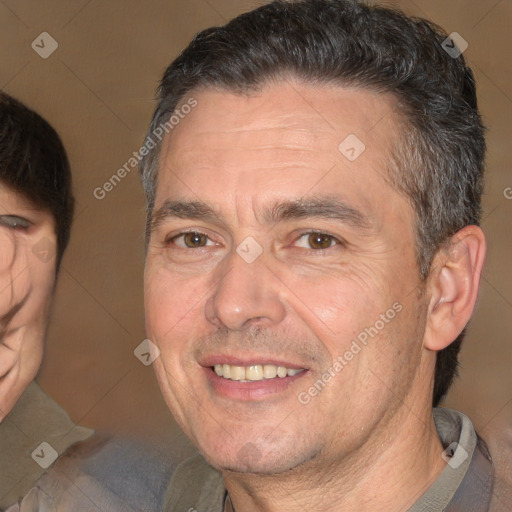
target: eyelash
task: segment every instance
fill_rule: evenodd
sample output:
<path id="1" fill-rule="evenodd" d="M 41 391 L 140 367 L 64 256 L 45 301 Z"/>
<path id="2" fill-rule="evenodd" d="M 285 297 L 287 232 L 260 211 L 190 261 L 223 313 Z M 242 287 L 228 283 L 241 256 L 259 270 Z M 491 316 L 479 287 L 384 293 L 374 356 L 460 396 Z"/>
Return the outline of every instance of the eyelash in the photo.
<path id="1" fill-rule="evenodd" d="M 325 249 L 317 249 L 309 248 L 310 251 L 318 252 L 327 250 L 337 245 L 344 245 L 344 242 L 336 237 L 326 232 L 314 230 L 312 231 L 307 231 L 302 233 L 295 239 L 294 244 L 299 240 L 305 236 L 316 235 L 324 236 L 328 237 L 332 240 L 333 244 Z M 212 240 L 207 234 L 201 231 L 197 230 L 188 230 L 190 231 L 185 231 L 165 240 L 165 244 L 169 245 L 179 239 L 190 233 L 195 234 L 206 237 L 208 240 Z M 186 250 L 197 249 L 201 249 L 206 246 L 200 246 L 195 248 L 191 247 L 180 247 L 180 249 Z"/>
<path id="2" fill-rule="evenodd" d="M 302 238 L 306 236 L 317 235 L 328 237 L 333 244 L 326 248 L 317 249 L 311 248 L 306 250 L 317 252 L 324 251 L 330 249 L 336 245 L 343 245 L 342 241 L 336 237 L 328 233 L 321 231 L 313 230 L 315 231 L 310 231 L 302 233 L 295 241 L 295 243 Z"/>
<path id="3" fill-rule="evenodd" d="M 201 231 L 192 229 L 193 230 L 190 230 L 184 231 L 165 240 L 165 245 L 169 245 L 174 242 L 178 239 L 183 237 L 188 234 L 196 234 L 202 236 L 204 236 L 210 240 L 210 237 L 205 233 Z M 190 249 L 194 249 L 192 248 L 188 248 L 180 247 L 180 248 L 185 250 Z M 200 248 L 204 248 L 202 247 L 197 247 Z"/>

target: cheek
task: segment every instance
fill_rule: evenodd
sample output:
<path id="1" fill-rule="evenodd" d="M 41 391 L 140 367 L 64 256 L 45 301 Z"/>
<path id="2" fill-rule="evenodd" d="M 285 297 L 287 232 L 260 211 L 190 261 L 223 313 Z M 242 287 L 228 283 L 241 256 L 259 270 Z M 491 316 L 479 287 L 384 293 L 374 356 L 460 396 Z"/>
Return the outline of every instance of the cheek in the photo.
<path id="1" fill-rule="evenodd" d="M 0 246 L 2 250 L 0 252 L 0 273 L 4 273 L 8 271 L 9 268 L 12 264 L 15 258 L 16 252 L 16 243 L 14 238 L 11 232 L 5 228 L 0 228 Z"/>
<path id="2" fill-rule="evenodd" d="M 340 270 L 319 272 L 314 275 L 299 275 L 290 271 L 283 279 L 289 289 L 288 298 L 294 310 L 299 313 L 304 322 L 312 326 L 321 339 L 332 337 L 333 335 L 346 337 L 365 327 L 366 323 L 372 319 L 377 320 L 380 314 L 386 311 L 394 302 L 390 293 L 389 286 L 381 276 L 368 267 L 361 266 L 348 266 Z"/>
<path id="3" fill-rule="evenodd" d="M 33 257 L 30 263 L 30 272 L 32 280 L 32 300 L 34 309 L 40 314 L 37 316 L 48 316 L 53 296 L 56 277 L 55 262 L 54 258 L 49 261 L 40 261 L 37 257 L 34 261 Z"/>
<path id="4" fill-rule="evenodd" d="M 149 336 L 154 338 L 155 342 L 168 344 L 169 340 L 178 340 L 191 330 L 197 319 L 201 305 L 201 298 L 204 293 L 197 279 L 180 279 L 165 270 L 156 268 L 148 261 L 145 273 L 145 295 L 146 329 Z"/>
<path id="5" fill-rule="evenodd" d="M 0 228 L 0 291 L 0 315 L 6 314 L 10 308 L 22 301 L 29 294 L 32 287 L 33 277 L 31 273 L 27 271 L 27 251 L 25 247 L 20 247 L 13 236 L 9 233 L 4 233 Z"/>

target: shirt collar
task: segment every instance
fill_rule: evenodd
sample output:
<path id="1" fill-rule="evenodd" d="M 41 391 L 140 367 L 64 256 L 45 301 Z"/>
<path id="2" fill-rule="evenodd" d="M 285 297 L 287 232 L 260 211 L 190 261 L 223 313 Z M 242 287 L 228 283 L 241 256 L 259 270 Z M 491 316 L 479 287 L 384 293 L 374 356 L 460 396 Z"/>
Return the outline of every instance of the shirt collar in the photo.
<path id="1" fill-rule="evenodd" d="M 53 452 L 40 443 L 47 443 L 59 455 L 76 442 L 84 440 L 91 436 L 95 431 L 82 427 L 76 426 L 62 408 L 45 394 L 37 384 L 33 381 L 22 395 L 9 415 L 0 423 L 0 451 L 2 459 L 0 466 L 0 509 L 5 508 L 25 495 L 45 470 L 44 466 Z"/>
<path id="2" fill-rule="evenodd" d="M 461 413 L 450 409 L 442 408 L 435 408 L 433 412 L 436 426 L 444 451 L 441 455 L 446 461 L 447 465 L 435 481 L 411 508 L 407 512 L 426 512 L 434 510 L 449 512 L 484 512 L 488 511 L 492 489 L 493 473 L 492 461 L 484 441 L 480 439 L 468 417 Z"/>

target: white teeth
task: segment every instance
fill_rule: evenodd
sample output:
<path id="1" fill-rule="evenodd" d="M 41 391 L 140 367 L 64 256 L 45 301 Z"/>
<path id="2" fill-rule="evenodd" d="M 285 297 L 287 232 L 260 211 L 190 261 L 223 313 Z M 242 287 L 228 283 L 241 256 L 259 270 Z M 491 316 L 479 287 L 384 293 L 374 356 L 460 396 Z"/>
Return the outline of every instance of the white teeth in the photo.
<path id="1" fill-rule="evenodd" d="M 254 381 L 258 381 L 263 379 L 263 369 L 262 365 L 254 365 L 246 368 L 245 372 L 245 376 L 246 380 Z"/>
<path id="2" fill-rule="evenodd" d="M 231 376 L 230 365 L 226 364 L 224 364 L 219 366 L 223 367 L 222 368 L 222 373 L 219 375 L 222 376 L 229 379 Z"/>
<path id="3" fill-rule="evenodd" d="M 263 370 L 263 376 L 265 379 L 269 379 L 274 378 L 277 376 L 277 367 L 274 365 L 264 365 Z"/>
<path id="4" fill-rule="evenodd" d="M 260 381 L 266 379 L 271 379 L 277 377 L 283 378 L 289 376 L 294 376 L 305 370 L 301 369 L 293 369 L 282 366 L 278 366 L 271 364 L 260 365 L 262 364 L 251 365 L 246 367 L 225 364 L 216 364 L 213 369 L 218 376 L 231 380 L 248 382 L 253 381 Z"/>
<path id="5" fill-rule="evenodd" d="M 287 370 L 285 367 L 281 366 L 280 365 L 277 369 L 277 376 L 281 378 L 283 378 L 287 376 Z"/>
<path id="6" fill-rule="evenodd" d="M 246 374 L 246 372 L 245 367 L 237 366 L 231 366 L 230 371 L 230 377 L 232 380 L 239 381 L 245 380 Z"/>

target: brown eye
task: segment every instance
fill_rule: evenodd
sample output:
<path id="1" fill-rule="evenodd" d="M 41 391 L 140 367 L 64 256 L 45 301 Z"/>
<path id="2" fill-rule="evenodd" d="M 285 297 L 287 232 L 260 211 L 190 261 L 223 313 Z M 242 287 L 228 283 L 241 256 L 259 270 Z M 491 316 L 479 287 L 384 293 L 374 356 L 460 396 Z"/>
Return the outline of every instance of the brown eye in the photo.
<path id="1" fill-rule="evenodd" d="M 206 234 L 198 231 L 187 231 L 166 240 L 165 243 L 169 248 L 173 248 L 170 246 L 176 246 L 182 249 L 195 249 L 209 247 L 214 247 L 218 245 Z"/>
<path id="2" fill-rule="evenodd" d="M 182 235 L 184 243 L 186 247 L 191 248 L 203 247 L 207 245 L 208 237 L 202 233 L 194 232 L 190 232 Z"/>
<path id="3" fill-rule="evenodd" d="M 325 249 L 330 248 L 333 244 L 333 237 L 329 235 L 321 233 L 310 233 L 308 236 L 308 243 L 311 248 L 316 249 Z"/>
<path id="4" fill-rule="evenodd" d="M 336 245 L 340 245 L 341 243 L 338 239 L 333 236 L 326 233 L 318 232 L 308 232 L 302 234 L 296 241 L 294 245 L 303 249 L 324 250 L 328 249 Z"/>

